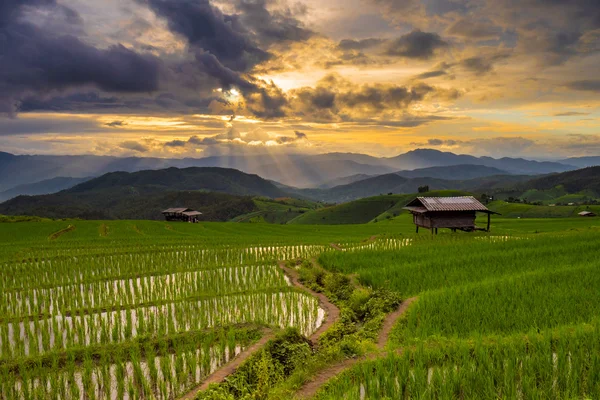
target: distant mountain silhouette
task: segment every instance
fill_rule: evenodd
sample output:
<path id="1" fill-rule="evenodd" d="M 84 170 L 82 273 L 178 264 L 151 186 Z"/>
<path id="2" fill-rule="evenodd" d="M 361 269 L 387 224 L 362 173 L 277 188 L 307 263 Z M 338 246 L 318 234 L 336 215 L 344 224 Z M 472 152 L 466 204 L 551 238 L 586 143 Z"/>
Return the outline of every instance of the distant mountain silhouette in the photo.
<path id="1" fill-rule="evenodd" d="M 402 171 L 406 174 L 415 169 L 464 165 L 478 165 L 497 169 L 506 173 L 524 175 L 544 174 L 572 170 L 577 168 L 573 165 L 556 162 L 541 162 L 515 158 L 496 159 L 489 157 L 476 157 L 468 155 L 461 155 L 429 149 L 419 149 L 389 158 L 380 158 L 362 154 L 348 153 L 329 153 L 313 155 L 301 154 L 266 154 L 246 156 L 237 155 L 208 157 L 196 159 L 192 158 L 176 159 L 129 157 L 124 158 L 87 155 L 65 156 L 30 155 L 14 155 L 7 153 L 0 153 L 0 191 L 5 191 L 18 186 L 42 181 L 58 177 L 82 178 L 92 176 L 98 176 L 115 171 L 134 172 L 144 170 L 156 170 L 168 168 L 211 167 L 232 168 L 291 186 L 307 188 L 315 188 L 323 185 L 330 186 L 329 182 L 355 175 L 379 175 Z M 592 160 L 574 160 L 574 164 L 595 162 Z"/>

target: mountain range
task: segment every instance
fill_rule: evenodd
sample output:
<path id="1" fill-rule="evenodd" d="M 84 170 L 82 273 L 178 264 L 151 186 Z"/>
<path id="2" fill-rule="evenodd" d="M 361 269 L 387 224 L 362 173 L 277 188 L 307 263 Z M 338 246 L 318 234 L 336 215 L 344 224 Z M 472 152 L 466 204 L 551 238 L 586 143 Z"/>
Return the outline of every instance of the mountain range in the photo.
<path id="1" fill-rule="evenodd" d="M 192 167 L 184 169 L 171 168 L 160 170 L 149 170 L 132 173 L 122 172 L 109 173 L 54 194 L 31 196 L 19 196 L 0 204 L 0 214 L 13 215 L 33 215 L 52 218 L 117 219 L 162 219 L 161 211 L 170 207 L 188 207 L 203 212 L 203 220 L 214 221 L 228 220 L 237 216 L 259 210 L 252 197 L 261 196 L 272 198 L 284 197 L 288 195 L 271 183 L 255 175 L 250 175 L 233 169 Z"/>
<path id="2" fill-rule="evenodd" d="M 393 157 L 375 157 L 363 154 L 349 153 L 303 154 L 267 154 L 247 156 L 235 155 L 179 159 L 99 156 L 91 155 L 59 156 L 37 155 L 16 155 L 0 152 L 0 191 L 6 191 L 22 185 L 35 184 L 59 177 L 66 178 L 82 178 L 99 176 L 115 171 L 132 172 L 170 168 L 207 167 L 233 168 L 290 186 L 301 188 L 331 187 L 354 182 L 353 176 L 363 177 L 397 173 L 408 178 L 420 177 L 424 174 L 436 174 L 431 177 L 458 180 L 471 178 L 464 175 L 452 176 L 448 170 L 440 169 L 426 172 L 420 171 L 417 176 L 410 172 L 419 169 L 468 165 L 475 165 L 496 169 L 496 171 L 489 170 L 486 174 L 504 174 L 533 175 L 567 171 L 587 166 L 600 165 L 600 157 L 591 157 L 568 159 L 557 162 L 543 162 L 518 158 L 506 158 L 476 157 L 429 149 L 418 149 Z M 11 194 L 26 194 L 36 190 L 29 187 L 16 190 Z"/>
<path id="3" fill-rule="evenodd" d="M 259 176 L 232 169 L 213 167 L 192 167 L 183 169 L 171 168 L 160 170 L 148 170 L 130 173 L 126 172 L 114 172 L 89 180 L 57 193 L 33 196 L 19 196 L 0 204 L 0 214 L 13 215 L 32 215 L 55 218 L 116 219 L 160 219 L 162 210 L 171 207 L 191 207 L 203 212 L 203 219 L 208 221 L 247 220 L 263 219 L 286 223 L 296 216 L 308 222 L 311 218 L 298 215 L 324 206 L 311 202 L 342 203 L 379 195 L 397 194 L 410 196 L 424 186 L 435 191 L 450 190 L 492 195 L 496 198 L 508 197 L 525 198 L 535 201 L 555 201 L 559 198 L 571 203 L 573 199 L 594 200 L 600 196 L 600 166 L 537 177 L 522 175 L 495 175 L 463 180 L 453 180 L 425 177 L 408 178 L 395 173 L 375 176 L 348 184 L 326 189 L 300 189 L 274 183 Z M 456 175 L 464 169 L 475 170 L 484 168 L 481 172 L 496 172 L 474 164 L 447 168 Z M 415 175 L 432 173 L 428 171 L 420 173 L 412 171 Z"/>

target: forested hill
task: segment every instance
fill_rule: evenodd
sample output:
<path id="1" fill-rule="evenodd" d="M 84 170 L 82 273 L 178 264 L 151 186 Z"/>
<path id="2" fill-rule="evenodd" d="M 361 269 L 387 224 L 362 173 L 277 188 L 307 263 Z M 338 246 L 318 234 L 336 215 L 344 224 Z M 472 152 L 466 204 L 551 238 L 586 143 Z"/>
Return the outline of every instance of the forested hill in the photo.
<path id="1" fill-rule="evenodd" d="M 13 215 L 34 215 L 53 218 L 118 219 L 160 219 L 162 210 L 171 207 L 188 207 L 203 212 L 203 220 L 216 221 L 223 221 L 258 210 L 251 197 L 260 196 L 274 198 L 287 196 L 285 192 L 274 185 L 256 175 L 250 175 L 233 169 L 215 168 L 188 168 L 184 169 L 170 168 L 165 170 L 143 171 L 132 173 L 121 172 L 109 173 L 55 194 L 35 196 L 20 196 L 0 204 L 0 214 Z"/>
<path id="2" fill-rule="evenodd" d="M 522 189 L 548 190 L 561 185 L 568 193 L 575 193 L 585 191 L 590 191 L 600 195 L 600 166 L 596 167 L 590 167 L 572 171 L 556 174 L 548 175 L 538 178 L 533 179 L 518 186 Z"/>
<path id="3" fill-rule="evenodd" d="M 288 196 L 285 192 L 270 182 L 257 175 L 247 174 L 234 169 L 211 167 L 191 167 L 182 169 L 172 168 L 157 170 L 148 170 L 131 173 L 123 172 L 117 172 L 109 173 L 97 178 L 90 180 L 66 190 L 67 193 L 83 193 L 101 191 L 118 187 L 129 187 L 142 192 L 154 192 L 170 190 L 200 190 L 227 193 L 236 195 L 263 196 L 274 198 Z"/>

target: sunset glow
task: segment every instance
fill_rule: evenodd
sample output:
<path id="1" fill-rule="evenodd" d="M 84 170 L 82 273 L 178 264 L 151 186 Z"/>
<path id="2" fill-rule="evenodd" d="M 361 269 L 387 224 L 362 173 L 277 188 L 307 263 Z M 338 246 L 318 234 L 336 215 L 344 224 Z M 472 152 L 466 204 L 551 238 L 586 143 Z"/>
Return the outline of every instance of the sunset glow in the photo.
<path id="1" fill-rule="evenodd" d="M 522 156 L 544 159 L 597 154 L 600 149 L 600 82 L 597 75 L 600 62 L 600 12 L 596 3 L 582 0 L 563 2 L 496 0 L 459 1 L 335 0 L 324 2 L 169 0 L 87 2 L 82 0 L 58 0 L 25 6 L 11 5 L 18 18 L 0 22 L 0 32 L 23 32 L 0 51 L 9 64 L 0 74 L 0 147 L 15 154 L 105 154 L 170 157 L 257 152 L 362 152 L 384 157 L 421 147 L 492 156 Z M 308 139 L 297 143 L 269 138 L 294 137 L 296 131 Z M 234 15 L 238 23 L 233 28 L 225 21 Z M 186 143 L 181 146 L 165 145 L 174 140 Z M 52 64 L 53 57 L 64 60 L 61 65 Z M 214 31 L 199 29 L 210 23 Z"/>

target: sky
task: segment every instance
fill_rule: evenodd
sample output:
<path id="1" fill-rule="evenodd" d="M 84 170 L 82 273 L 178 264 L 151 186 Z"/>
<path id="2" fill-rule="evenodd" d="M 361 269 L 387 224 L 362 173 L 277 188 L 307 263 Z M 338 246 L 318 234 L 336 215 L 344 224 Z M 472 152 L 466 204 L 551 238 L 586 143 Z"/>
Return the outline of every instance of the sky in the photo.
<path id="1" fill-rule="evenodd" d="M 0 150 L 17 154 L 89 154 L 122 156 L 197 157 L 232 154 L 352 152 L 390 157 L 419 147 L 497 157 L 508 156 L 545 159 L 600 155 L 600 2 L 596 0 L 102 0 L 1 0 L 0 9 Z"/>

